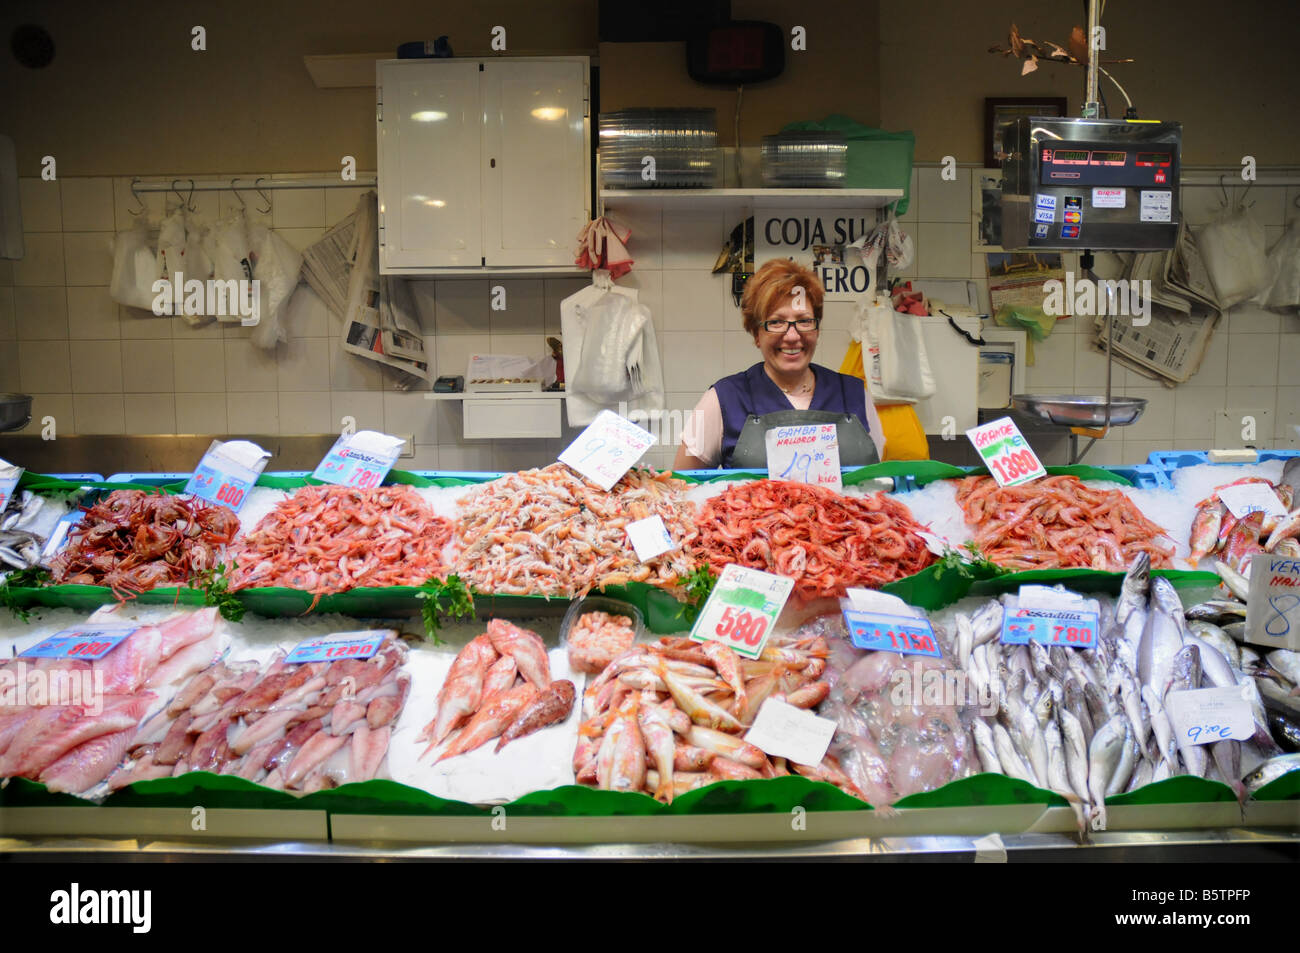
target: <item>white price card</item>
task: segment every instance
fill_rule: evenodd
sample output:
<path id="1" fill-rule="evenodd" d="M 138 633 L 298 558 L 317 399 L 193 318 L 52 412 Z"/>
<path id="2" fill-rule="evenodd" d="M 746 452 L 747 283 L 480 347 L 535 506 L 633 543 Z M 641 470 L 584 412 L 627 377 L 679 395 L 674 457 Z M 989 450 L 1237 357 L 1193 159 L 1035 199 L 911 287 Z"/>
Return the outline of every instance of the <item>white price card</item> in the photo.
<path id="1" fill-rule="evenodd" d="M 398 458 L 405 441 L 401 438 L 373 431 L 364 430 L 341 436 L 312 474 L 313 478 L 334 484 L 367 489 L 379 486 Z"/>
<path id="2" fill-rule="evenodd" d="M 611 411 L 603 410 L 569 447 L 561 453 L 558 459 L 605 490 L 610 490 L 656 440 L 652 434 Z"/>
<path id="3" fill-rule="evenodd" d="M 51 568 L 51 563 L 53 559 L 61 550 L 66 542 L 69 531 L 83 520 L 85 510 L 75 509 L 60 518 L 43 547 L 39 563 L 46 568 Z"/>
<path id="4" fill-rule="evenodd" d="M 225 442 L 214 440 L 186 485 L 184 492 L 216 504 L 226 505 L 236 512 L 241 508 L 271 454 L 249 441 L 235 441 Z"/>
<path id="5" fill-rule="evenodd" d="M 807 710 L 797 708 L 777 699 L 768 698 L 761 707 L 744 740 L 773 757 L 782 757 L 801 765 L 819 765 L 823 759 L 837 728 L 835 720 L 820 717 Z"/>
<path id="6" fill-rule="evenodd" d="M 1251 560 L 1244 641 L 1251 644 L 1300 651 L 1300 560 L 1266 553 L 1257 553 Z"/>
<path id="7" fill-rule="evenodd" d="M 831 423 L 776 427 L 768 430 L 765 435 L 768 474 L 771 479 L 778 479 L 829 487 L 838 491 L 842 488 L 842 482 L 838 446 L 837 425 Z"/>
<path id="8" fill-rule="evenodd" d="M 660 516 L 656 515 L 627 524 L 626 532 L 639 560 L 645 562 L 661 554 L 677 548 Z"/>
<path id="9" fill-rule="evenodd" d="M 1046 475 L 1046 471 L 1034 452 L 1010 417 L 1004 417 L 965 431 L 999 486 L 1016 486 Z"/>
<path id="10" fill-rule="evenodd" d="M 1263 512 L 1265 516 L 1285 516 L 1287 512 L 1274 490 L 1269 485 L 1262 483 L 1250 483 L 1225 486 L 1217 491 L 1219 499 L 1236 518 L 1242 519 L 1254 512 Z"/>
<path id="11" fill-rule="evenodd" d="M 15 490 L 25 468 L 15 466 L 0 458 L 0 512 L 3 512 Z"/>
<path id="12" fill-rule="evenodd" d="M 729 563 L 724 569 L 707 601 L 697 617 L 690 636 L 695 641 L 718 641 L 730 647 L 738 654 L 750 659 L 758 659 L 767 640 L 794 586 L 793 579 Z"/>
<path id="13" fill-rule="evenodd" d="M 1165 698 L 1176 739 L 1181 739 L 1196 745 L 1210 744 L 1224 740 L 1248 740 L 1255 731 L 1252 711 L 1242 689 L 1235 686 L 1202 689 L 1171 691 Z"/>

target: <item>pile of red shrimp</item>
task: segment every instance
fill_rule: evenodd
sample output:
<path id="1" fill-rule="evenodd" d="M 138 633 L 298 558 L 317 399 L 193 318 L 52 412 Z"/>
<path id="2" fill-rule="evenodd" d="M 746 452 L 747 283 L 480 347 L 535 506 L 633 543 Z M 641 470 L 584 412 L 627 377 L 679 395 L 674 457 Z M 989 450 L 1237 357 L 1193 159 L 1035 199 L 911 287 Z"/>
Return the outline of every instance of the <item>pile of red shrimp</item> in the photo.
<path id="1" fill-rule="evenodd" d="M 431 507 L 410 487 L 395 485 L 364 490 L 337 486 L 306 486 L 276 506 L 232 550 L 234 566 L 229 587 L 232 591 L 250 587 L 284 586 L 317 594 L 336 593 L 353 588 L 424 584 L 430 577 L 446 574 L 441 552 L 452 536 L 452 522 L 435 515 Z"/>
<path id="2" fill-rule="evenodd" d="M 860 497 L 843 496 L 824 487 L 783 481 L 762 480 L 737 484 L 705 503 L 697 523 L 701 534 L 696 553 L 719 573 L 728 562 L 795 578 L 795 593 L 806 599 L 843 595 L 846 588 L 880 586 L 920 571 L 935 559 L 917 532 L 926 528 L 915 522 L 909 508 L 881 493 Z"/>
<path id="3" fill-rule="evenodd" d="M 188 581 L 194 573 L 215 567 L 223 547 L 233 540 L 239 528 L 238 518 L 230 508 L 196 499 L 134 490 L 117 490 L 87 509 L 81 522 L 69 531 L 67 546 L 52 560 L 51 569 L 55 583 L 102 585 L 111 587 L 119 596 Z"/>

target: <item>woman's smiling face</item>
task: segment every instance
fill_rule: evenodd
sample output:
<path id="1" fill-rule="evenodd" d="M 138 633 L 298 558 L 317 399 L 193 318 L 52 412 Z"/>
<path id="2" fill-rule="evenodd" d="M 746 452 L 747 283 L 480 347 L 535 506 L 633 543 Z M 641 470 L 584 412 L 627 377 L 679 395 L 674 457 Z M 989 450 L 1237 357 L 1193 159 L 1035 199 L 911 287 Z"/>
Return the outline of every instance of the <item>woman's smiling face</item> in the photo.
<path id="1" fill-rule="evenodd" d="M 776 374 L 789 380 L 793 380 L 804 373 L 811 362 L 818 339 L 818 330 L 800 331 L 792 325 L 787 325 L 782 331 L 773 332 L 760 325 L 756 335 L 755 342 L 763 356 L 765 364 Z M 814 316 L 803 294 L 788 296 L 782 300 L 779 307 L 767 315 L 766 321 L 792 322 L 800 319 L 811 320 Z"/>

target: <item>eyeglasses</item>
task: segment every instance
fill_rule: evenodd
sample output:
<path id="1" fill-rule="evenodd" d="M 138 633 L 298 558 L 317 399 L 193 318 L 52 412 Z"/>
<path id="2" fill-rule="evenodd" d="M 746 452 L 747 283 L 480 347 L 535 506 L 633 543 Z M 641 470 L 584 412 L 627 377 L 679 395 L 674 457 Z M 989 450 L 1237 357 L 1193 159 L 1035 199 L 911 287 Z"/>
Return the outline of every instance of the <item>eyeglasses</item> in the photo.
<path id="1" fill-rule="evenodd" d="M 820 318 L 806 317 L 793 320 L 771 320 L 763 322 L 763 329 L 770 333 L 785 334 L 792 325 L 798 332 L 805 333 L 818 330 L 820 323 Z"/>

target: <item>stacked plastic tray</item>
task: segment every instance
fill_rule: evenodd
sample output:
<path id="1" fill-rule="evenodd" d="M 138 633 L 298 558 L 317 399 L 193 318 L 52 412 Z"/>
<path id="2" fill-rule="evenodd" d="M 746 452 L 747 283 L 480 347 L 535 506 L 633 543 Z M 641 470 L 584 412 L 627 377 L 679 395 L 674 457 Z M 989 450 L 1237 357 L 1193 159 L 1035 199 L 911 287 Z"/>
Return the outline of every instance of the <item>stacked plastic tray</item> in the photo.
<path id="1" fill-rule="evenodd" d="M 820 131 L 791 131 L 763 137 L 761 152 L 761 172 L 764 186 L 776 188 L 840 188 L 844 186 L 847 166 L 847 145 L 843 134 Z"/>
<path id="2" fill-rule="evenodd" d="M 653 188 L 707 188 L 715 186 L 719 165 L 716 111 L 712 109 L 686 108 L 635 108 L 600 114 L 599 120 L 599 155 L 600 171 L 605 189 Z M 644 161 L 648 157 L 653 159 L 653 165 Z"/>

